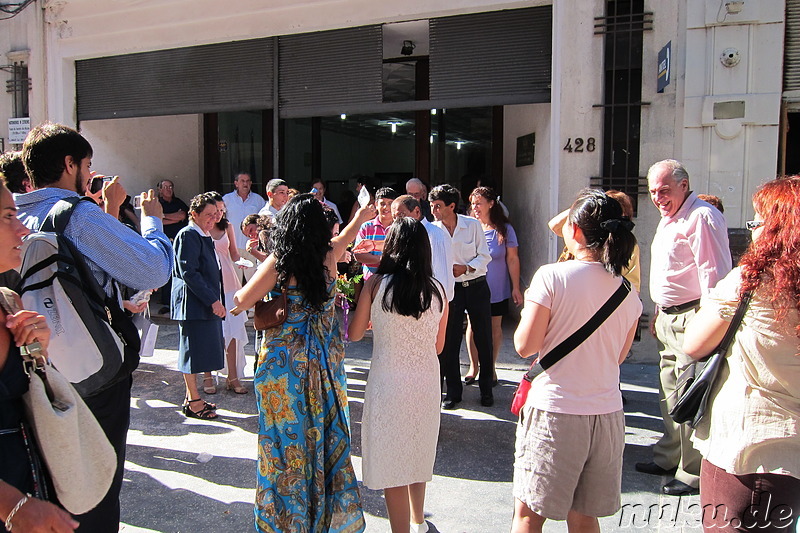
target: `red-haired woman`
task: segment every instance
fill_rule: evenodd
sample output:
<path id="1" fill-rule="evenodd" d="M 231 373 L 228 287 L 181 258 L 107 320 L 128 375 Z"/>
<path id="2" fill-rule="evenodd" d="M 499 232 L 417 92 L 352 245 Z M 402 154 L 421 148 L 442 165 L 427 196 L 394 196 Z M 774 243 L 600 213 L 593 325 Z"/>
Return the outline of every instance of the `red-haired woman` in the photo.
<path id="1" fill-rule="evenodd" d="M 772 180 L 759 188 L 753 198 L 755 219 L 746 224 L 752 230 L 753 242 L 737 268 L 733 269 L 702 302 L 701 308 L 686 330 L 684 349 L 691 357 L 700 358 L 710 354 L 719 343 L 743 294 L 751 291 L 752 298 L 728 354 L 727 365 L 715 387 L 709 415 L 695 431 L 693 441 L 703 456 L 700 483 L 704 531 L 795 531 L 800 511 L 800 262 L 800 175 Z"/>

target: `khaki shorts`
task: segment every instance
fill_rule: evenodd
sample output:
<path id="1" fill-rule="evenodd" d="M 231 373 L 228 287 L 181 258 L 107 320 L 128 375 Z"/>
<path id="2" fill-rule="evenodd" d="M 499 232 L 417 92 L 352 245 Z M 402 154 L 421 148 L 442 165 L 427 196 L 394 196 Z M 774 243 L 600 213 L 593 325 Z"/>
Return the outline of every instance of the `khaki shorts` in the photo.
<path id="1" fill-rule="evenodd" d="M 596 517 L 614 515 L 620 508 L 620 500 L 625 428 L 623 411 L 600 415 L 574 415 L 541 411 L 527 405 L 523 410 L 517 427 L 513 487 L 514 497 L 524 503 L 534 512 L 548 519 L 565 520 L 569 511 L 573 510 L 584 515 Z"/>

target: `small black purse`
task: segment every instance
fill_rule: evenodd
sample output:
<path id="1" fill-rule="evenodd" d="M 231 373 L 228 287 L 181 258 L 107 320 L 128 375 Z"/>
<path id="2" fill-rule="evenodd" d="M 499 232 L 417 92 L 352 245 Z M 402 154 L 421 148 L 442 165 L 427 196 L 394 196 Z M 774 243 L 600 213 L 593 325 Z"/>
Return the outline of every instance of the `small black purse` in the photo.
<path id="1" fill-rule="evenodd" d="M 692 373 L 683 379 L 682 386 L 676 390 L 684 389 L 680 397 L 669 413 L 672 419 L 677 423 L 687 423 L 691 428 L 695 428 L 703 418 L 706 412 L 711 391 L 722 366 L 730 344 L 741 323 L 747 307 L 751 299 L 751 293 L 747 292 L 742 296 L 733 318 L 722 340 L 713 354 L 702 369 L 699 375 L 694 375 L 696 364 L 687 371 Z"/>

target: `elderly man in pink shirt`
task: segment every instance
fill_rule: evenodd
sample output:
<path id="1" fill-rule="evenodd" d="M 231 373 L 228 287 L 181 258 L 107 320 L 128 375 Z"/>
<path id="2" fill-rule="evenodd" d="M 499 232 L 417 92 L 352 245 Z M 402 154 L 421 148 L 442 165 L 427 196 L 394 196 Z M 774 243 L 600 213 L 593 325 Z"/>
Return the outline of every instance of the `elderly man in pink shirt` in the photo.
<path id="1" fill-rule="evenodd" d="M 680 162 L 673 160 L 665 160 L 654 164 L 648 171 L 648 186 L 651 199 L 662 216 L 651 244 L 650 295 L 656 306 L 653 332 L 663 346 L 660 355 L 660 405 L 665 427 L 664 435 L 654 447 L 652 462 L 635 464 L 636 471 L 657 475 L 674 474 L 674 478 L 662 487 L 663 494 L 679 496 L 696 494 L 698 489 L 701 458 L 690 442 L 691 428 L 675 423 L 667 413 L 677 400 L 675 391 L 678 377 L 696 363 L 682 351 L 685 326 L 696 313 L 702 296 L 706 295 L 731 269 L 731 259 L 725 218 L 718 210 L 700 199 L 690 190 L 688 173 Z"/>

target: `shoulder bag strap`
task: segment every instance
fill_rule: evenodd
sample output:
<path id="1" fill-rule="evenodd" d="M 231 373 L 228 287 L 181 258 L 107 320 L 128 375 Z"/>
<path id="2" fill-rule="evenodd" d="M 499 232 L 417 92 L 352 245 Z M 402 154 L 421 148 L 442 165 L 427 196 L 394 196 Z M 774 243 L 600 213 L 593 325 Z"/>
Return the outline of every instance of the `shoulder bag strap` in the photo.
<path id="1" fill-rule="evenodd" d="M 714 353 L 725 353 L 733 339 L 741 323 L 752 296 L 752 292 L 748 291 L 743 294 L 738 305 L 734 315 L 724 336 Z"/>
<path id="2" fill-rule="evenodd" d="M 531 366 L 526 376 L 527 380 L 532 380 L 534 376 L 539 373 L 536 370 L 537 365 L 547 370 L 580 345 L 612 314 L 627 296 L 630 292 L 631 287 L 629 282 L 626 278 L 622 277 L 622 281 L 619 287 L 595 314 L 580 328 L 564 340 L 556 347 Z"/>

